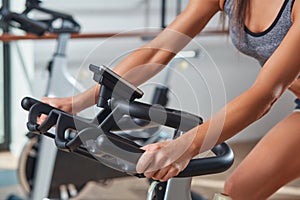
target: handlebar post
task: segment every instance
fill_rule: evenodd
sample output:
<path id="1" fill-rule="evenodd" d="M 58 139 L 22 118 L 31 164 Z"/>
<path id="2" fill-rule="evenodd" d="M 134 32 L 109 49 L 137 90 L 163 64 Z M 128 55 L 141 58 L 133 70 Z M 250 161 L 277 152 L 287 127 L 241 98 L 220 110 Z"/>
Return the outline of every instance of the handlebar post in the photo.
<path id="1" fill-rule="evenodd" d="M 62 33 L 58 35 L 58 39 L 56 40 L 58 40 L 56 49 L 55 54 L 61 55 L 64 56 L 66 54 L 67 44 L 70 37 L 70 34 L 68 33 Z"/>
<path id="2" fill-rule="evenodd" d="M 106 118 L 106 119 L 102 121 L 102 122 L 99 126 L 101 129 L 102 130 L 106 132 L 111 130 L 111 128 L 117 126 L 117 123 L 123 116 L 124 115 L 119 108 L 120 107 L 115 107 L 117 108 L 114 108 L 111 112 Z"/>
<path id="3" fill-rule="evenodd" d="M 28 8 L 33 8 L 38 7 L 41 2 L 41 0 L 26 0 L 25 6 Z"/>
<path id="4" fill-rule="evenodd" d="M 109 100 L 111 99 L 112 95 L 111 89 L 110 91 L 105 85 L 101 85 L 100 87 L 100 91 L 98 95 L 98 99 L 97 106 L 100 107 L 105 108 L 109 108 Z"/>

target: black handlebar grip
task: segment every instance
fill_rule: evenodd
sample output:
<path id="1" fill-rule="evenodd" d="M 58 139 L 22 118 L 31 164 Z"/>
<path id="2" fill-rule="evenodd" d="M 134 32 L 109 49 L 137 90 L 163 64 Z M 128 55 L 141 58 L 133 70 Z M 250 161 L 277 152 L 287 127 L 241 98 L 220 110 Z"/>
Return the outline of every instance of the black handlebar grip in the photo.
<path id="1" fill-rule="evenodd" d="M 12 12 L 12 13 L 7 14 L 4 18 L 4 21 L 12 26 L 14 26 L 28 32 L 38 35 L 42 35 L 46 32 L 48 28 L 47 24 L 44 23 L 40 21 L 34 20 L 29 18 L 25 15 Z"/>
<path id="2" fill-rule="evenodd" d="M 212 150 L 216 156 L 205 158 L 200 158 L 191 160 L 186 168 L 175 177 L 181 178 L 198 176 L 212 174 L 220 173 L 225 171 L 231 167 L 233 163 L 234 159 L 234 155 L 232 150 L 225 142 L 214 147 Z M 136 174 L 134 175 L 140 178 L 144 178 L 146 176 L 143 174 Z"/>
<path id="3" fill-rule="evenodd" d="M 37 100 L 29 97 L 24 97 L 21 102 L 21 105 L 24 110 L 29 111 L 32 106 L 37 103 L 39 103 L 41 102 Z"/>
<path id="4" fill-rule="evenodd" d="M 51 106 L 50 105 L 37 100 L 29 97 L 26 97 L 22 99 L 21 104 L 22 108 L 25 110 L 29 111 L 28 118 L 27 127 L 29 131 L 36 132 L 44 134 L 45 133 L 52 127 L 56 124 L 56 121 L 60 112 L 64 112 L 60 110 Z M 45 114 L 48 115 L 45 121 L 41 124 L 37 124 L 37 119 L 41 114 Z"/>
<path id="5" fill-rule="evenodd" d="M 204 175 L 220 173 L 226 171 L 233 163 L 234 159 L 234 155 L 232 149 L 225 143 L 223 143 L 216 146 L 212 149 L 216 156 L 212 157 L 195 159 L 191 160 L 187 167 L 181 172 L 175 177 L 190 177 Z"/>

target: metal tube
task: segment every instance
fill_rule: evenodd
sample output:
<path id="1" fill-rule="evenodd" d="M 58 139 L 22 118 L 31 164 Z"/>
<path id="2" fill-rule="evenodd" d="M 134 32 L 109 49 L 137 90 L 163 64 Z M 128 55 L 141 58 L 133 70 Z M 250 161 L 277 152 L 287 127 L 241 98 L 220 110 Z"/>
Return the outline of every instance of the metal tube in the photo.
<path id="1" fill-rule="evenodd" d="M 166 28 L 166 21 L 165 23 L 166 19 L 166 0 L 162 0 L 161 5 L 161 28 L 164 28 L 162 29 Z"/>
<path id="2" fill-rule="evenodd" d="M 4 115 L 3 117 L 4 121 L 4 142 L 0 147 L 3 150 L 9 150 L 9 146 L 11 141 L 11 126 L 10 122 L 11 116 L 11 109 L 10 105 L 11 99 L 11 84 L 10 80 L 11 72 L 11 64 L 10 55 L 11 51 L 10 44 L 5 42 L 3 44 L 3 93 Z M 9 0 L 2 0 L 2 6 L 5 10 L 9 8 Z M 4 27 L 3 28 L 3 33 L 8 33 L 10 29 L 6 26 Z"/>
<path id="3" fill-rule="evenodd" d="M 176 8 L 176 15 L 179 15 L 181 13 L 182 5 L 182 1 L 181 0 L 177 0 L 176 5 L 177 3 Z"/>

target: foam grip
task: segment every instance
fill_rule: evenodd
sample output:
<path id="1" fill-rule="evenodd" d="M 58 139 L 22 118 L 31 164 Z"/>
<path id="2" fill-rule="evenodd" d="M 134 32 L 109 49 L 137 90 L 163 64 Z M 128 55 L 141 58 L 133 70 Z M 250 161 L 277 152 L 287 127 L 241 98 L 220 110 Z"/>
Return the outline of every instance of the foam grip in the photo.
<path id="1" fill-rule="evenodd" d="M 37 100 L 29 97 L 24 97 L 21 102 L 21 105 L 23 109 L 29 111 L 32 106 L 37 103 L 39 103 L 41 102 Z"/>

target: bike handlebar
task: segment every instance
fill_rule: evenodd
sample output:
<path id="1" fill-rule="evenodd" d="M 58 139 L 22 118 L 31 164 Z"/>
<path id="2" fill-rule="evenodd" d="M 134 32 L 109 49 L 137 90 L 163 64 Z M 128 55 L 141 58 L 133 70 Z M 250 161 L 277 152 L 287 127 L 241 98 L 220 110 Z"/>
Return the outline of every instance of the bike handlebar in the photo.
<path id="1" fill-rule="evenodd" d="M 119 168 L 114 168 L 120 171 L 126 172 L 135 176 L 142 178 L 144 175 L 135 173 L 135 166 L 143 152 L 144 152 L 139 145 L 129 140 L 108 131 L 104 131 L 101 129 L 101 125 L 92 124 L 87 120 L 61 111 L 31 98 L 26 97 L 22 101 L 22 107 L 27 110 L 29 109 L 29 120 L 28 124 L 37 124 L 35 120 L 37 115 L 44 114 L 49 114 L 46 120 L 42 125 L 36 126 L 28 126 L 29 130 L 38 131 L 43 134 L 50 128 L 56 124 L 55 137 L 55 142 L 58 148 L 68 151 L 73 151 L 80 153 L 84 152 L 84 155 L 88 154 L 88 151 L 93 154 L 94 159 L 101 161 L 101 157 L 97 156 L 99 152 L 108 154 L 109 155 L 113 155 L 120 159 L 125 163 Z M 216 156 L 206 158 L 192 159 L 188 165 L 177 177 L 187 177 L 198 176 L 206 174 L 220 173 L 228 169 L 232 165 L 234 158 L 233 152 L 227 144 L 223 143 L 216 146 L 211 150 Z M 78 134 L 70 140 L 64 137 L 65 133 L 67 129 L 77 130 Z M 88 141 L 94 141 L 96 146 L 90 147 Z M 128 165 L 129 162 L 133 165 Z M 184 117 L 190 117 L 189 115 Z"/>
<path id="2" fill-rule="evenodd" d="M 218 145 L 217 145 L 211 150 L 215 155 L 216 156 L 202 158 L 194 159 L 191 160 L 185 169 L 176 176 L 176 177 L 181 178 L 192 177 L 204 175 L 214 174 L 223 172 L 230 168 L 233 163 L 234 159 L 234 155 L 232 150 L 226 143 L 222 143 Z M 141 178 L 145 178 L 144 174 L 136 174 L 134 175 Z"/>
<path id="3" fill-rule="evenodd" d="M 48 26 L 45 23 L 28 18 L 26 15 L 12 12 L 10 13 L 8 13 L 2 20 L 10 26 L 24 30 L 24 31 L 38 35 L 42 35 L 48 30 Z"/>
<path id="4" fill-rule="evenodd" d="M 60 110 L 49 105 L 32 98 L 28 97 L 22 98 L 21 105 L 24 110 L 30 111 L 29 112 L 27 126 L 28 130 L 32 132 L 45 134 L 51 128 L 56 124 L 59 113 L 60 112 L 64 112 Z M 49 115 L 46 119 L 42 124 L 38 124 L 37 119 L 38 117 L 42 115 L 42 114 Z"/>
<path id="5" fill-rule="evenodd" d="M 24 97 L 21 102 L 21 106 L 24 110 L 29 111 L 33 105 L 39 103 L 43 103 L 41 102 L 40 101 L 30 97 Z M 50 106 L 49 104 L 48 106 Z"/>
<path id="6" fill-rule="evenodd" d="M 101 90 L 104 89 L 103 96 L 103 108 L 93 121 L 84 119 L 54 108 L 46 104 L 27 98 L 22 101 L 22 106 L 29 111 L 29 123 L 28 129 L 37 131 L 44 132 L 56 124 L 55 135 L 55 143 L 58 148 L 66 151 L 85 152 L 85 156 L 88 150 L 98 160 L 112 168 L 133 175 L 141 177 L 145 175 L 136 173 L 136 165 L 139 159 L 144 152 L 138 144 L 113 132 L 115 127 L 118 127 L 118 122 L 126 116 L 128 116 L 132 119 L 139 119 L 156 123 L 173 129 L 177 131 L 185 132 L 203 123 L 202 118 L 189 113 L 144 103 L 134 101 L 134 99 L 141 97 L 144 93 L 126 81 L 109 69 L 103 66 L 99 67 L 90 64 L 90 68 L 94 73 L 94 80 L 101 84 Z M 224 143 L 216 146 L 212 150 L 216 156 L 212 157 L 195 159 L 191 160 L 187 167 L 177 177 L 189 177 L 222 172 L 229 168 L 232 164 L 234 159 L 233 152 L 227 144 Z M 36 119 L 41 114 L 48 114 L 48 117 L 43 124 L 38 125 Z M 71 139 L 65 137 L 66 130 L 73 130 L 77 132 L 77 135 Z M 128 130 L 136 124 L 133 120 L 124 127 L 119 127 L 119 130 Z"/>
<path id="7" fill-rule="evenodd" d="M 32 0 L 26 0 L 26 9 L 21 13 L 11 12 L 1 7 L 2 22 L 7 24 L 10 26 L 18 28 L 27 32 L 32 33 L 38 35 L 42 35 L 46 32 L 59 34 L 62 33 L 78 33 L 80 30 L 80 26 L 74 19 L 71 15 L 66 14 L 52 10 L 44 8 L 40 6 L 40 1 Z M 40 20 L 31 18 L 27 15 L 33 10 L 37 10 L 52 17 Z M 61 24 L 57 27 L 55 23 L 59 20 Z"/>
<path id="8" fill-rule="evenodd" d="M 189 177 L 205 175 L 219 173 L 223 172 L 230 168 L 233 163 L 234 159 L 234 155 L 232 149 L 225 143 L 221 143 L 213 148 L 212 151 L 216 156 L 214 157 L 203 158 L 195 159 L 191 160 L 187 167 L 176 177 Z"/>

